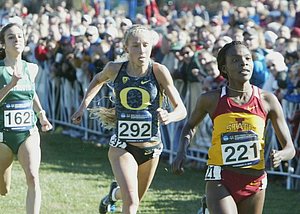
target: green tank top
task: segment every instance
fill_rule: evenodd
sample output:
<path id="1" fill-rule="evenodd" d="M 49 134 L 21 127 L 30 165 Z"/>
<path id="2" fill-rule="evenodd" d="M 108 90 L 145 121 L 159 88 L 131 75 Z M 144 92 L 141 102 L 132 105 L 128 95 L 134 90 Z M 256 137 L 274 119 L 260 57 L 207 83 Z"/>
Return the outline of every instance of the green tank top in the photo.
<path id="1" fill-rule="evenodd" d="M 26 62 L 22 61 L 23 64 L 22 77 L 18 82 L 16 86 L 12 89 L 0 103 L 0 130 L 5 131 L 26 131 L 34 127 L 37 120 L 33 110 L 33 100 L 35 89 L 35 85 L 29 74 L 28 66 Z M 0 62 L 0 88 L 4 87 L 12 80 L 12 76 L 6 68 L 3 59 Z"/>

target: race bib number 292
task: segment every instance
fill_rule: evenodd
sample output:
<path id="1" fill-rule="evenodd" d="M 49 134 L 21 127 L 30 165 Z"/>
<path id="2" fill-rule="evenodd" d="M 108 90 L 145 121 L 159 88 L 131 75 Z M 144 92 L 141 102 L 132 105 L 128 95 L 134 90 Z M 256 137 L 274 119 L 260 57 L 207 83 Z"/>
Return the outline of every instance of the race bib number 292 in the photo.
<path id="1" fill-rule="evenodd" d="M 151 121 L 118 121 L 118 138 L 121 139 L 132 139 L 136 140 L 141 139 L 147 139 L 151 137 L 151 130 L 152 132 L 151 125 Z"/>

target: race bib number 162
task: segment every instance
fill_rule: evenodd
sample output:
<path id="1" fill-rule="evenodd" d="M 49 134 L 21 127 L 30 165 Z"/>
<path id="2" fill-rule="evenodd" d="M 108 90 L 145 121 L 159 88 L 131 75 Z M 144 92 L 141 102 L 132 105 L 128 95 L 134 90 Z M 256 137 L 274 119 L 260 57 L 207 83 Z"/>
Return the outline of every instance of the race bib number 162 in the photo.
<path id="1" fill-rule="evenodd" d="M 6 129 L 15 130 L 26 130 L 31 129 L 34 123 L 34 113 L 31 107 L 31 102 L 29 101 L 21 101 L 17 102 L 9 103 L 5 104 L 4 113 L 4 126 Z"/>

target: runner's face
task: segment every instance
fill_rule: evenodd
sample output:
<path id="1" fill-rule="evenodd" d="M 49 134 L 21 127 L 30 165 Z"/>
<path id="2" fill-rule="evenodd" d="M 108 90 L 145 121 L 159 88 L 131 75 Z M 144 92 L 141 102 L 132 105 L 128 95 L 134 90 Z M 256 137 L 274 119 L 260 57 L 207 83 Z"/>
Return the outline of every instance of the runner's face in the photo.
<path id="1" fill-rule="evenodd" d="M 226 58 L 226 63 L 224 67 L 224 72 L 226 72 L 228 76 L 229 81 L 233 81 L 244 82 L 249 81 L 253 72 L 253 63 L 252 56 L 249 50 L 243 45 L 240 45 L 232 47 L 227 51 Z"/>
<path id="2" fill-rule="evenodd" d="M 152 40 L 150 31 L 142 30 L 135 35 L 130 37 L 128 43 L 127 49 L 129 57 L 129 60 L 133 61 L 135 64 L 139 64 L 142 65 L 147 64 L 147 66 L 149 62 L 152 49 Z"/>
<path id="3" fill-rule="evenodd" d="M 24 48 L 24 38 L 22 30 L 17 26 L 12 26 L 12 27 L 6 30 L 4 37 L 5 43 L 5 48 L 7 53 L 11 52 L 19 54 L 23 52 Z"/>

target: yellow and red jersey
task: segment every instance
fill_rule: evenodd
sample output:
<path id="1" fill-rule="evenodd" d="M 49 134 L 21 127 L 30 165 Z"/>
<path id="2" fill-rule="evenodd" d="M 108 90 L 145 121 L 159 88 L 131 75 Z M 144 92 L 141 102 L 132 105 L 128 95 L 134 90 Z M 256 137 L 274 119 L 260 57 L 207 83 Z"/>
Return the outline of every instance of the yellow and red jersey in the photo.
<path id="1" fill-rule="evenodd" d="M 233 167 L 250 168 L 259 170 L 264 168 L 264 148 L 265 144 L 264 139 L 264 135 L 267 115 L 263 108 L 260 95 L 260 89 L 255 86 L 252 86 L 252 95 L 250 99 L 247 103 L 240 105 L 236 103 L 227 96 L 226 87 L 222 88 L 218 104 L 212 118 L 214 126 L 212 137 L 212 144 L 208 153 L 208 165 L 216 165 L 223 166 L 227 165 Z"/>

